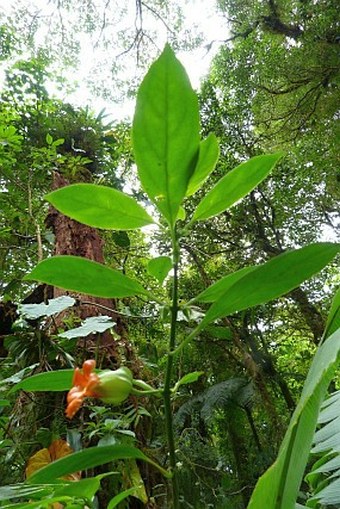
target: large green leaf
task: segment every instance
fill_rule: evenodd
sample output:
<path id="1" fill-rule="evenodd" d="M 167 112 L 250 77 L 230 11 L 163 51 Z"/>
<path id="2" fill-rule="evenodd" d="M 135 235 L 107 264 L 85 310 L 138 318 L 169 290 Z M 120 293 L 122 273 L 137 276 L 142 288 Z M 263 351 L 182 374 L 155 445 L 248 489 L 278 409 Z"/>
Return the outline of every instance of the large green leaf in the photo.
<path id="1" fill-rule="evenodd" d="M 201 141 L 199 151 L 199 155 L 196 167 L 193 174 L 190 179 L 186 195 L 189 196 L 195 193 L 203 184 L 215 167 L 219 156 L 219 146 L 216 136 L 211 132 L 205 140 Z"/>
<path id="2" fill-rule="evenodd" d="M 160 470 L 168 478 L 170 474 L 150 459 L 141 451 L 134 447 L 123 445 L 111 445 L 109 446 L 93 447 L 73 453 L 55 461 L 35 472 L 29 479 L 29 483 L 36 483 L 47 482 L 65 475 L 95 467 L 115 460 L 126 459 L 137 459 L 145 461 L 151 464 Z"/>
<path id="3" fill-rule="evenodd" d="M 267 302 L 289 292 L 326 266 L 340 250 L 340 244 L 326 243 L 316 243 L 294 251 L 286 252 L 257 267 L 250 271 L 245 271 L 244 277 L 240 278 L 231 286 L 228 278 L 223 279 L 227 291 L 222 293 L 223 285 L 218 286 L 218 297 L 209 309 L 203 321 L 202 326 L 221 317 L 230 315 L 236 312 Z"/>
<path id="4" fill-rule="evenodd" d="M 25 280 L 34 280 L 77 292 L 100 297 L 113 298 L 118 298 L 132 296 L 138 294 L 146 293 L 140 283 L 131 279 L 119 272 L 96 262 L 84 258 L 73 256 L 56 256 L 45 260 L 39 263 L 32 271 L 32 272 L 24 277 Z"/>
<path id="5" fill-rule="evenodd" d="M 47 195 L 46 198 L 52 205 L 64 214 L 80 222 L 96 228 L 122 230 L 136 229 L 154 222 L 147 212 L 131 197 L 117 190 L 104 186 L 82 183 L 84 184 L 76 184 L 61 188 Z"/>
<path id="6" fill-rule="evenodd" d="M 338 365 L 340 346 L 340 328 L 330 336 L 318 350 L 315 356 L 306 380 L 300 400 L 293 415 L 276 461 L 258 481 L 248 506 L 249 509 L 295 509 L 297 496 L 308 459 L 320 408 L 330 382 Z"/>
<path id="7" fill-rule="evenodd" d="M 180 205 L 186 193 L 189 181 L 196 165 L 199 147 L 199 125 L 198 102 L 185 70 L 181 64 L 176 58 L 170 46 L 166 46 L 160 57 L 151 66 L 138 91 L 137 102 L 133 124 L 133 146 L 140 179 L 145 191 L 171 225 L 175 223 Z"/>
<path id="8" fill-rule="evenodd" d="M 192 222 L 209 218 L 218 214 L 228 209 L 255 188 L 270 172 L 278 161 L 283 155 L 282 153 L 256 156 L 248 161 L 241 164 L 231 171 L 216 184 L 213 188 L 202 200 L 197 207 L 193 217 Z"/>
<path id="9" fill-rule="evenodd" d="M 37 374 L 24 379 L 15 385 L 11 390 L 14 391 L 21 389 L 27 391 L 66 391 L 71 388 L 74 371 L 73 369 L 66 369 L 64 370 L 51 371 Z"/>

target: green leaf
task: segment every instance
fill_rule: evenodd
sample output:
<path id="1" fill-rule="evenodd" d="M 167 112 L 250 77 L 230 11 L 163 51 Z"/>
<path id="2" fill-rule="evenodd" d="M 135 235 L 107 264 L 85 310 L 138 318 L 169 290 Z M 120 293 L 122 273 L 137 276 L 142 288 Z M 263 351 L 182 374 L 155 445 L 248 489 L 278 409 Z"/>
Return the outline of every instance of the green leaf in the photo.
<path id="1" fill-rule="evenodd" d="M 112 445 L 110 446 L 92 447 L 73 453 L 55 461 L 35 472 L 29 479 L 29 483 L 47 482 L 65 475 L 95 467 L 116 460 L 133 458 L 145 461 L 151 464 L 169 478 L 170 474 L 150 459 L 141 451 L 134 447 L 122 445 Z"/>
<path id="2" fill-rule="evenodd" d="M 136 109 L 133 124 L 133 146 L 140 180 L 145 191 L 171 225 L 175 223 L 180 205 L 186 193 L 189 181 L 196 165 L 199 147 L 199 124 L 198 101 L 185 70 L 182 65 L 176 58 L 170 46 L 166 45 L 160 57 L 151 66 L 138 91 Z"/>
<path id="3" fill-rule="evenodd" d="M 221 317 L 230 315 L 236 312 L 267 302 L 287 293 L 318 272 L 328 264 L 340 250 L 340 244 L 326 243 L 316 243 L 294 251 L 286 252 L 272 259 L 248 272 L 231 286 L 228 279 L 225 279 L 226 291 L 222 293 L 223 284 L 218 288 L 219 296 L 208 310 L 201 326 L 202 326 Z"/>
<path id="4" fill-rule="evenodd" d="M 88 336 L 89 334 L 98 333 L 102 333 L 111 328 L 115 325 L 111 317 L 105 316 L 95 316 L 86 318 L 83 322 L 81 326 L 66 331 L 59 334 L 60 337 L 64 337 L 69 339 Z"/>
<path id="5" fill-rule="evenodd" d="M 210 133 L 207 138 L 200 143 L 199 154 L 197 164 L 193 174 L 190 179 L 187 191 L 186 196 L 190 196 L 194 194 L 197 190 L 201 188 L 203 184 L 215 167 L 219 157 L 219 147 L 218 142 L 216 136 L 212 133 Z"/>
<path id="6" fill-rule="evenodd" d="M 109 473 L 101 474 L 95 477 L 86 479 L 79 480 L 75 482 L 73 481 L 66 483 L 62 486 L 55 490 L 54 496 L 68 496 L 86 498 L 91 500 L 100 487 L 100 483 L 101 479 L 108 476 L 114 474 L 110 471 Z"/>
<path id="7" fill-rule="evenodd" d="M 278 161 L 283 155 L 282 153 L 256 156 L 248 161 L 241 164 L 231 171 L 216 184 L 213 188 L 202 200 L 197 207 L 193 217 L 192 222 L 209 218 L 219 214 L 229 208 L 255 188 L 270 172 Z"/>
<path id="8" fill-rule="evenodd" d="M 31 376 L 21 381 L 14 386 L 11 391 L 16 391 L 20 389 L 27 391 L 66 391 L 71 388 L 74 371 L 73 369 L 62 370 L 52 371 L 41 373 Z"/>
<path id="9" fill-rule="evenodd" d="M 18 312 L 25 318 L 31 319 L 35 319 L 39 318 L 43 316 L 51 316 L 67 309 L 75 304 L 76 300 L 69 296 L 65 295 L 53 299 L 49 299 L 48 304 L 43 303 L 37 304 L 18 304 Z"/>
<path id="10" fill-rule="evenodd" d="M 146 225 L 154 222 L 145 209 L 141 206 L 131 197 L 117 190 L 104 186 L 84 184 L 76 184 L 61 188 L 47 195 L 46 198 L 52 205 L 64 214 L 80 222 L 93 227 L 105 229 L 126 230 L 140 228 Z"/>
<path id="11" fill-rule="evenodd" d="M 172 262 L 170 257 L 164 256 L 160 256 L 149 261 L 147 268 L 149 274 L 157 279 L 160 284 L 162 284 L 172 267 Z"/>
<path id="12" fill-rule="evenodd" d="M 230 274 L 229 274 L 210 286 L 193 299 L 193 301 L 206 302 L 213 302 L 215 301 L 225 294 L 225 292 L 239 280 L 249 273 L 256 269 L 256 266 L 252 266 L 250 267 L 246 267 L 239 270 Z"/>
<path id="13" fill-rule="evenodd" d="M 175 385 L 174 391 L 176 392 L 181 385 L 184 385 L 189 384 L 195 382 L 199 379 L 199 377 L 203 375 L 205 373 L 202 371 L 195 371 L 197 372 L 192 372 L 185 375 L 178 381 Z"/>
<path id="14" fill-rule="evenodd" d="M 340 328 L 340 289 L 339 289 L 336 294 L 333 300 L 331 308 L 329 313 L 325 330 L 323 337 L 323 339 L 325 339 L 339 328 Z"/>
<path id="15" fill-rule="evenodd" d="M 338 365 L 340 346 L 340 328 L 321 345 L 316 354 L 306 380 L 300 400 L 294 413 L 282 444 L 276 461 L 259 480 L 249 502 L 248 509 L 294 509 L 297 496 L 308 459 L 320 408 L 330 382 Z"/>
<path id="16" fill-rule="evenodd" d="M 1 486 L 0 489 L 0 501 L 4 501 L 9 500 L 13 498 L 25 497 L 29 497 L 35 495 L 39 495 L 44 496 L 48 494 L 51 490 L 47 490 L 45 486 L 40 485 L 36 485 L 32 486 L 22 483 L 18 483 L 13 485 Z"/>
<path id="17" fill-rule="evenodd" d="M 129 496 L 134 494 L 137 490 L 137 487 L 132 487 L 120 493 L 110 500 L 109 505 L 108 503 L 107 509 L 113 509 L 118 506 L 118 504 Z"/>
<path id="18" fill-rule="evenodd" d="M 42 282 L 69 290 L 99 297 L 114 298 L 126 297 L 146 293 L 140 283 L 131 279 L 119 272 L 96 262 L 84 258 L 73 256 L 56 256 L 45 260 L 41 262 L 33 269 L 31 273 L 25 276 L 23 280 L 34 280 Z"/>
<path id="19" fill-rule="evenodd" d="M 46 135 L 46 142 L 48 145 L 52 145 L 53 141 L 53 140 L 52 136 L 48 133 Z"/>
<path id="20" fill-rule="evenodd" d="M 226 340 L 230 340 L 234 337 L 233 336 L 232 330 L 228 327 L 220 326 L 208 326 L 205 330 L 206 332 L 215 338 L 220 339 Z"/>

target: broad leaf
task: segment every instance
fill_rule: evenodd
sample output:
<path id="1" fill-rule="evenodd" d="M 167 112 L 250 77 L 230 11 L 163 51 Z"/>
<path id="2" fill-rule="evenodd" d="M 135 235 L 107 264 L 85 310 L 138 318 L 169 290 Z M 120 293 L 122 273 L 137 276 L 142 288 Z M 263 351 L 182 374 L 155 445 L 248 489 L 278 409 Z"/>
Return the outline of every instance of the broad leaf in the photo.
<path id="1" fill-rule="evenodd" d="M 83 258 L 75 256 L 57 256 L 47 259 L 41 262 L 34 268 L 32 272 L 24 277 L 24 280 L 34 280 L 42 282 L 69 290 L 99 297 L 114 298 L 133 296 L 137 294 L 146 293 L 140 283 L 131 279 L 119 272 L 96 262 Z"/>
<path id="2" fill-rule="evenodd" d="M 51 371 L 37 374 L 27 378 L 21 381 L 13 387 L 12 391 L 16 391 L 20 389 L 27 391 L 66 391 L 71 388 L 74 371 L 73 369 L 68 369 L 64 370 Z"/>
<path id="3" fill-rule="evenodd" d="M 18 312 L 24 317 L 30 319 L 35 319 L 39 318 L 43 316 L 51 316 L 55 314 L 59 313 L 67 309 L 75 304 L 76 300 L 69 296 L 65 295 L 53 299 L 49 299 L 48 304 L 46 304 L 43 302 L 39 304 L 18 304 Z"/>
<path id="4" fill-rule="evenodd" d="M 64 337 L 69 339 L 81 337 L 85 337 L 91 334 L 96 333 L 102 333 L 111 328 L 114 327 L 115 323 L 110 317 L 106 316 L 94 316 L 85 319 L 79 327 L 63 332 L 59 334 L 60 337 Z"/>
<path id="5" fill-rule="evenodd" d="M 190 179 L 187 191 L 186 196 L 190 196 L 194 194 L 197 190 L 201 188 L 203 184 L 215 167 L 219 156 L 219 146 L 216 136 L 211 132 L 205 140 L 201 141 L 199 151 L 198 161 L 195 169 L 193 174 Z"/>
<path id="6" fill-rule="evenodd" d="M 231 286 L 228 279 L 225 278 L 226 290 L 223 294 L 219 286 L 220 296 L 209 309 L 203 321 L 202 326 L 221 317 L 230 315 L 237 312 L 269 301 L 287 293 L 318 272 L 328 264 L 340 250 L 340 244 L 324 243 L 316 243 L 294 251 L 286 252 L 253 269 Z"/>
<path id="7" fill-rule="evenodd" d="M 199 147 L 199 124 L 198 101 L 185 70 L 176 57 L 168 44 L 160 56 L 151 66 L 138 91 L 136 108 L 133 124 L 133 147 L 140 180 L 145 191 L 171 225 L 175 223 L 180 205 L 186 193 L 189 181 L 196 165 Z"/>
<path id="8" fill-rule="evenodd" d="M 141 206 L 131 197 L 113 188 L 91 184 L 75 184 L 65 187 L 63 187 L 47 195 L 46 198 L 52 205 L 64 214 L 80 222 L 93 227 L 105 229 L 126 230 L 139 228 L 154 222 L 145 209 Z"/>
<path id="9" fill-rule="evenodd" d="M 160 256 L 150 260 L 147 267 L 148 273 L 157 279 L 160 284 L 162 284 L 172 267 L 172 262 L 170 257 L 164 256 Z"/>
<path id="10" fill-rule="evenodd" d="M 46 482 L 80 470 L 84 470 L 98 466 L 115 460 L 126 459 L 137 459 L 145 461 L 151 464 L 160 470 L 168 478 L 170 474 L 150 459 L 141 451 L 134 447 L 122 445 L 112 445 L 110 446 L 93 447 L 76 452 L 70 455 L 58 460 L 43 468 L 31 476 L 29 480 L 32 483 Z"/>
<path id="11" fill-rule="evenodd" d="M 307 377 L 299 403 L 293 415 L 276 461 L 258 481 L 247 509 L 294 509 L 297 496 L 308 459 L 320 408 L 328 387 L 337 367 L 340 348 L 340 329 L 333 333 L 317 351 Z"/>
<path id="12" fill-rule="evenodd" d="M 232 206 L 256 187 L 270 172 L 274 167 L 278 160 L 282 157 L 282 153 L 275 154 L 256 156 L 248 161 L 241 164 L 231 171 L 216 184 L 213 188 L 202 200 L 197 207 L 193 217 L 192 222 L 209 218 L 219 214 Z"/>

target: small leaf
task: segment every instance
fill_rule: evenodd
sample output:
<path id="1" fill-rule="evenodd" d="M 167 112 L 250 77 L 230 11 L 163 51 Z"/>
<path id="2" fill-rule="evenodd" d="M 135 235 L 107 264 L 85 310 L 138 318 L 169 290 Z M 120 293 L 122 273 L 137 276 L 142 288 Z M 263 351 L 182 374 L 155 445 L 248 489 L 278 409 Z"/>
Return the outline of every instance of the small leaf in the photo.
<path id="1" fill-rule="evenodd" d="M 236 312 L 267 302 L 287 293 L 318 272 L 328 264 L 340 250 L 340 244 L 324 243 L 316 243 L 294 251 L 286 252 L 253 269 L 231 286 L 227 280 L 227 290 L 220 294 L 209 309 L 201 325 L 202 326 L 221 317 L 230 315 Z"/>
<path id="2" fill-rule="evenodd" d="M 131 487 L 133 488 L 130 488 L 121 492 L 113 498 L 110 501 L 107 507 L 107 509 L 112 509 L 116 508 L 119 504 L 121 502 L 129 496 L 134 494 L 136 491 L 136 487 Z"/>
<path id="3" fill-rule="evenodd" d="M 192 222 L 209 218 L 219 214 L 232 206 L 256 187 L 270 172 L 278 161 L 283 155 L 282 153 L 256 156 L 248 161 L 241 164 L 231 171 L 217 183 L 198 205 L 193 217 Z"/>
<path id="4" fill-rule="evenodd" d="M 205 373 L 202 371 L 194 371 L 196 372 L 192 372 L 185 375 L 176 383 L 175 388 L 174 390 L 177 391 L 180 386 L 183 385 L 189 384 L 195 382 L 199 379 L 199 377 L 203 375 Z"/>
<path id="5" fill-rule="evenodd" d="M 160 284 L 162 284 L 172 267 L 172 262 L 170 257 L 164 256 L 160 256 L 149 261 L 147 268 L 149 274 L 157 279 Z"/>
<path id="6" fill-rule="evenodd" d="M 69 339 L 81 337 L 85 337 L 91 334 L 96 333 L 102 333 L 111 328 L 114 327 L 115 323 L 110 317 L 106 316 L 94 316 L 88 318 L 83 321 L 81 326 L 61 333 L 59 336 L 64 337 Z"/>
<path id="7" fill-rule="evenodd" d="M 190 179 L 187 191 L 186 196 L 190 196 L 194 194 L 197 190 L 201 188 L 203 184 L 210 174 L 214 169 L 218 160 L 219 154 L 219 147 L 218 142 L 216 136 L 212 133 L 210 133 L 207 138 L 200 143 L 199 154 L 197 164 L 193 174 Z"/>
<path id="8" fill-rule="evenodd" d="M 48 145 L 52 145 L 53 141 L 53 140 L 52 136 L 48 133 L 46 135 L 46 142 Z"/>
<path id="9" fill-rule="evenodd" d="M 153 465 L 167 477 L 170 477 L 169 473 L 149 458 L 141 451 L 134 447 L 122 445 L 110 445 L 112 446 L 92 447 L 76 452 L 56 461 L 34 473 L 29 480 L 32 483 L 48 482 L 55 479 L 79 470 L 84 470 L 108 463 L 115 460 L 126 459 L 137 459 L 145 461 Z"/>
<path id="10" fill-rule="evenodd" d="M 66 296 L 61 296 L 54 299 L 49 299 L 48 304 L 43 303 L 37 304 L 18 304 L 18 312 L 24 317 L 28 319 L 35 319 L 39 318 L 43 316 L 51 316 L 60 312 L 74 305 L 76 301 L 74 298 L 64 295 Z"/>
<path id="11" fill-rule="evenodd" d="M 93 227 L 105 229 L 123 230 L 136 229 L 154 222 L 147 212 L 131 197 L 117 190 L 108 187 L 91 184 L 75 184 L 65 187 L 63 187 L 47 195 L 46 198 L 52 205 L 64 214 L 80 222 Z"/>
<path id="12" fill-rule="evenodd" d="M 185 70 L 174 54 L 170 46 L 166 45 L 164 50 L 158 59 L 153 63 L 139 88 L 133 126 L 133 146 L 140 180 L 145 191 L 171 225 L 175 224 L 179 208 L 185 196 L 190 178 L 196 165 L 199 147 L 199 114 L 197 97 L 192 88 Z"/>
<path id="13" fill-rule="evenodd" d="M 75 256 L 56 256 L 48 259 L 41 262 L 33 269 L 31 273 L 25 276 L 23 280 L 34 280 L 43 282 L 48 284 L 88 295 L 111 298 L 117 297 L 118 298 L 131 296 L 146 293 L 140 283 L 131 279 L 119 272 L 96 262 L 83 258 Z"/>

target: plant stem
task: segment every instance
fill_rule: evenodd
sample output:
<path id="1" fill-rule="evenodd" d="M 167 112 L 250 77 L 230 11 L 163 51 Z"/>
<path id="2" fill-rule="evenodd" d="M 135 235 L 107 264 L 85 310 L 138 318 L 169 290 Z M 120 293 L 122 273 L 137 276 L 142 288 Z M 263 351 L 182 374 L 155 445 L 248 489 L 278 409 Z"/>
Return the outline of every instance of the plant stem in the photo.
<path id="1" fill-rule="evenodd" d="M 179 509 L 179 492 L 178 479 L 176 469 L 176 459 L 175 444 L 171 403 L 171 386 L 173 363 L 173 354 L 176 344 L 176 330 L 178 306 L 178 261 L 179 259 L 177 243 L 175 239 L 173 239 L 173 252 L 174 262 L 173 266 L 174 274 L 173 279 L 172 294 L 171 323 L 169 341 L 169 345 L 165 378 L 163 394 L 165 414 L 166 429 L 170 464 L 170 468 L 173 475 L 171 482 L 173 509 Z"/>

